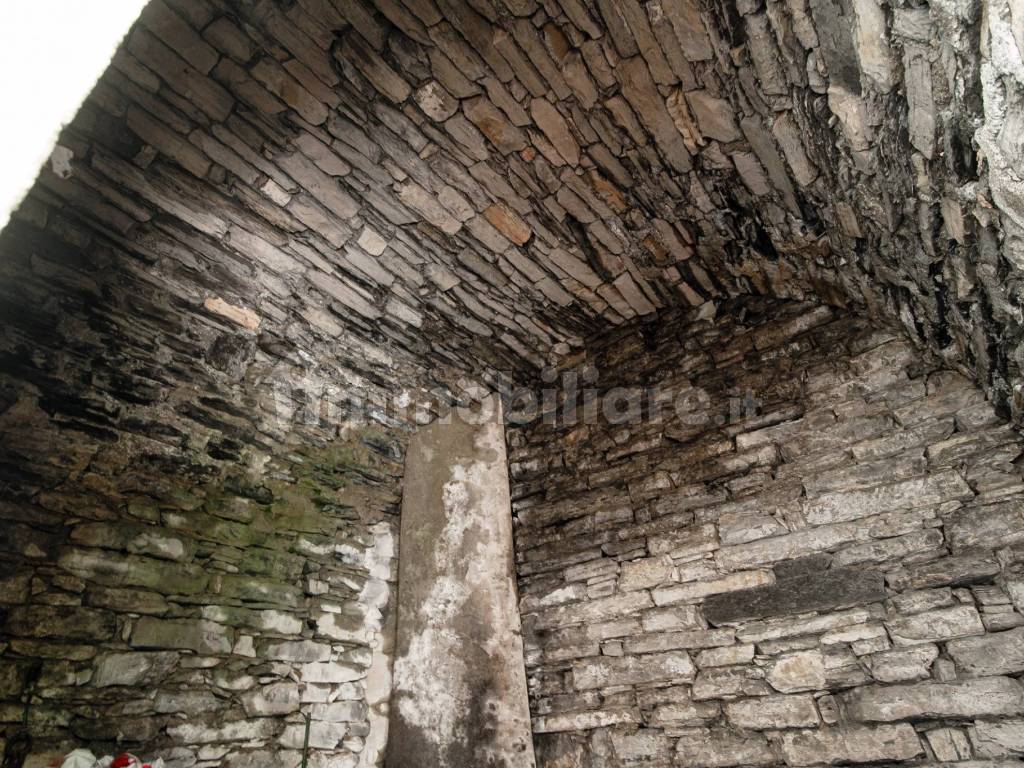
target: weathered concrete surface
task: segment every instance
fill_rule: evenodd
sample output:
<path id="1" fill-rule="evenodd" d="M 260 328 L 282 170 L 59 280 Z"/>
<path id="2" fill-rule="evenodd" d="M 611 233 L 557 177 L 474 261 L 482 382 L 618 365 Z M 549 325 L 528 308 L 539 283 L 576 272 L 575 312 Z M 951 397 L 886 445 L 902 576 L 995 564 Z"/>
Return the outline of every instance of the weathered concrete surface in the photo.
<path id="1" fill-rule="evenodd" d="M 487 398 L 478 414 L 467 420 L 456 413 L 415 433 L 409 446 L 402 512 L 397 653 L 386 766 L 390 768 L 465 768 L 532 768 L 534 764 L 521 634 L 513 567 L 510 498 L 500 400 Z"/>

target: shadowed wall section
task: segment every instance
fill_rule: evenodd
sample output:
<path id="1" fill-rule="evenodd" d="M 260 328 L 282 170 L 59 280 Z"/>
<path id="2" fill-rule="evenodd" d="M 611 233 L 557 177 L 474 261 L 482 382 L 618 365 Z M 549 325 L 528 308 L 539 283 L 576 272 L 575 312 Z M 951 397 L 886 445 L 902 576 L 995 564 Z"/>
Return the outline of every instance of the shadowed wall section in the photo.
<path id="1" fill-rule="evenodd" d="M 601 373 L 601 395 L 618 406 L 596 413 L 643 416 L 509 431 L 521 603 L 538 766 L 542 768 L 618 768 L 622 766 L 797 766 L 832 763 L 947 761 L 1020 755 L 1024 744 L 1024 690 L 1017 679 L 1024 670 L 1024 534 L 1021 435 L 998 419 L 975 385 L 916 353 L 904 338 L 827 308 L 749 300 L 725 306 L 713 323 L 683 316 L 595 341 L 588 359 Z"/>

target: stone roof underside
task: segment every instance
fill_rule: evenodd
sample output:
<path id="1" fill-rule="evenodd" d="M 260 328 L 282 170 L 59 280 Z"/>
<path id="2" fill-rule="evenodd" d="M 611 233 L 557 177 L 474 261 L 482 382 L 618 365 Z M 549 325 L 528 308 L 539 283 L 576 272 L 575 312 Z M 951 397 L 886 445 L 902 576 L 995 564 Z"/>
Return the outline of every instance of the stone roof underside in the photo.
<path id="1" fill-rule="evenodd" d="M 357 339 L 416 358 L 486 361 L 485 380 L 502 368 L 522 376 L 578 350 L 584 339 L 630 319 L 746 293 L 821 300 L 900 322 L 914 338 L 976 374 L 1001 404 L 1011 404 L 1021 362 L 1022 170 L 1024 50 L 1020 1 L 907 3 L 900 0 L 744 0 L 711 4 L 700 0 L 300 0 L 294 1 L 153 0 L 75 121 L 21 214 L 31 220 L 33 202 L 63 206 L 63 215 L 86 220 L 118 251 L 139 256 L 182 300 L 281 338 Z"/>

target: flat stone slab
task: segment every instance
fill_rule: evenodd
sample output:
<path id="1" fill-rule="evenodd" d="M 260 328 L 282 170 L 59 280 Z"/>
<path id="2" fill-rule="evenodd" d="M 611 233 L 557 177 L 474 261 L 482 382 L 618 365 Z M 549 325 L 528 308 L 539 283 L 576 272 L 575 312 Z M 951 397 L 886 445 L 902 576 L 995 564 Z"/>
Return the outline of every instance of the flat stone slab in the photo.
<path id="1" fill-rule="evenodd" d="M 972 719 L 976 717 L 1016 715 L 1024 712 L 1024 690 L 1016 680 L 1006 677 L 991 677 L 952 683 L 923 682 L 918 684 L 887 686 L 871 686 L 851 691 L 841 697 L 843 711 L 849 720 L 863 722 L 886 722 L 960 717 Z"/>
<path id="2" fill-rule="evenodd" d="M 779 580 L 774 584 L 710 596 L 704 603 L 704 614 L 709 622 L 717 625 L 737 621 L 781 616 L 812 611 L 822 611 L 850 607 L 882 601 L 886 597 L 883 575 L 878 572 L 851 567 L 837 569 Z"/>

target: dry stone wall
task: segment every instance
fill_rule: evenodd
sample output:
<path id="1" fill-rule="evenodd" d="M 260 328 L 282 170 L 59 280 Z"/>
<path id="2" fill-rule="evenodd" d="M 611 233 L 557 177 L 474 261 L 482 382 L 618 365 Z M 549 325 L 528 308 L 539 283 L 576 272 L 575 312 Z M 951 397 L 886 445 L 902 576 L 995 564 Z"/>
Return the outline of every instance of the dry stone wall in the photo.
<path id="1" fill-rule="evenodd" d="M 5 766 L 44 768 L 63 751 L 83 745 L 105 753 L 117 747 L 168 759 L 168 766 L 288 767 L 298 765 L 306 715 L 311 716 L 312 766 L 378 765 L 386 738 L 403 451 L 412 414 L 387 414 L 376 368 L 397 377 L 407 368 L 384 353 L 363 354 L 356 339 L 321 349 L 311 339 L 263 328 L 254 312 L 213 297 L 199 273 L 179 273 L 175 279 L 124 251 L 106 228 L 86 223 L 48 197 L 48 205 L 34 199 L 0 237 L 0 679 L 0 752 Z"/>
<path id="2" fill-rule="evenodd" d="M 374 662 L 367 645 L 331 636 L 321 616 L 380 605 L 383 567 L 369 535 L 389 518 L 403 431 L 418 414 L 393 414 L 393 403 L 466 402 L 472 384 L 529 379 L 548 360 L 571 362 L 592 335 L 683 304 L 710 318 L 719 303 L 749 292 L 853 306 L 898 321 L 912 338 L 976 377 L 1002 412 L 1019 415 L 1022 37 L 1020 0 L 921 3 L 832 0 L 709 3 L 692 0 L 296 0 L 155 0 L 133 28 L 0 241 L 0 403 L 5 571 L 4 719 L 8 753 L 24 748 L 22 717 L 39 740 L 131 737 L 182 750 L 180 762 L 257 764 L 282 745 L 291 761 L 296 712 L 249 718 L 244 691 L 219 671 L 243 669 L 242 682 L 300 684 L 300 711 L 349 699 L 351 680 L 325 680 L 337 700 L 305 701 L 304 665 Z M 979 754 L 1013 741 L 1013 721 L 943 712 L 947 691 L 875 671 L 892 657 L 975 699 L 1007 702 L 1010 670 L 969 677 L 971 642 L 1012 642 L 1014 606 L 1015 440 L 964 380 L 921 361 L 906 345 L 822 309 L 792 309 L 792 328 L 767 325 L 756 302 L 705 324 L 674 320 L 647 335 L 661 359 L 630 344 L 633 329 L 603 346 L 602 369 L 692 383 L 728 418 L 722 426 L 673 422 L 663 430 L 531 431 L 520 460 L 524 610 L 540 617 L 533 652 L 538 730 L 556 732 L 570 711 L 615 728 L 543 738 L 542 748 L 606 754 L 630 723 L 691 700 L 697 712 L 636 733 L 619 746 L 634 759 L 704 743 L 751 763 L 778 754 L 892 754 L 968 743 Z M 263 641 L 244 620 L 212 641 L 200 621 L 230 626 L 227 610 L 276 611 L 302 623 L 293 640 L 331 643 L 331 659 L 272 660 L 235 653 Z M 105 653 L 152 653 L 152 696 L 121 704 L 89 646 Z M 180 716 L 154 708 L 166 687 L 207 692 L 217 732 L 178 730 Z M 323 727 L 325 758 L 347 765 L 382 746 L 369 725 Z M 826 685 L 785 691 L 769 680 L 780 658 L 806 652 L 821 662 Z M 308 485 L 351 438 L 357 459 L 345 489 Z M 884 720 L 894 710 L 874 684 L 912 683 L 919 714 Z M 620 611 L 637 643 L 572 627 Z M 798 624 L 794 640 L 778 624 L 808 605 L 850 625 Z M 709 648 L 657 649 L 664 633 L 696 631 L 718 639 Z M 730 410 L 748 382 L 765 405 L 745 421 L 730 421 Z M 635 684 L 669 679 L 679 700 L 630 699 Z M 757 708 L 723 699 L 725 690 L 798 697 Z M 182 622 L 181 647 L 161 648 L 153 634 L 165 621 Z M 330 553 L 306 546 L 316 532 L 362 543 Z M 279 606 L 257 587 L 264 578 L 295 600 Z M 280 530 L 279 505 L 312 515 Z M 677 625 L 642 624 L 661 611 L 683 611 Z M 689 531 L 693 542 L 664 543 L 662 526 Z M 778 711 L 779 733 L 750 723 Z M 907 722 L 935 734 L 911 744 Z M 253 513 L 217 508 L 225 494 Z M 356 576 L 319 579 L 348 562 Z M 105 719 L 138 727 L 87 730 Z"/>
<path id="3" fill-rule="evenodd" d="M 171 766 L 296 766 L 305 734 L 303 715 L 310 715 L 314 766 L 375 765 L 386 730 L 397 557 L 397 467 L 386 437 L 370 434 L 321 451 L 306 452 L 298 465 L 279 464 L 259 479 L 230 467 L 193 485 L 148 456 L 125 456 L 117 445 L 93 449 L 80 474 L 33 494 L 13 494 L 2 504 L 3 552 L 0 591 L 3 749 L 11 765 L 22 752 L 29 756 L 25 766 L 43 766 L 71 747 L 88 746 L 99 752 L 125 748 L 168 759 Z M 10 453 L 33 445 L 32 435 L 5 431 Z M 25 427 L 33 432 L 47 430 L 41 419 Z M 48 437 L 64 441 L 77 437 L 69 431 Z"/>
<path id="4" fill-rule="evenodd" d="M 130 34 L 30 196 L 57 200 L 169 274 L 216 266 L 216 297 L 316 339 L 351 337 L 416 355 L 432 354 L 495 383 L 499 370 L 529 371 L 577 349 L 596 331 L 676 305 L 693 306 L 749 292 L 849 305 L 902 324 L 914 339 L 974 373 L 1004 411 L 1018 413 L 1022 199 L 1020 117 L 1024 88 L 1020 0 L 915 3 L 902 0 L 778 0 L 714 3 L 701 0 L 378 0 L 261 0 L 154 0 Z"/>
<path id="5" fill-rule="evenodd" d="M 586 362 L 599 372 L 601 399 L 586 395 L 576 423 L 541 422 L 509 431 L 518 571 L 538 766 L 565 768 L 608 766 L 746 766 L 1011 760 L 1024 753 L 1024 547 L 1024 483 L 1019 465 L 1022 437 L 998 418 L 975 385 L 919 356 L 901 334 L 872 329 L 859 319 L 810 305 L 748 301 L 725 306 L 715 321 L 686 316 L 618 333 L 595 346 Z"/>

